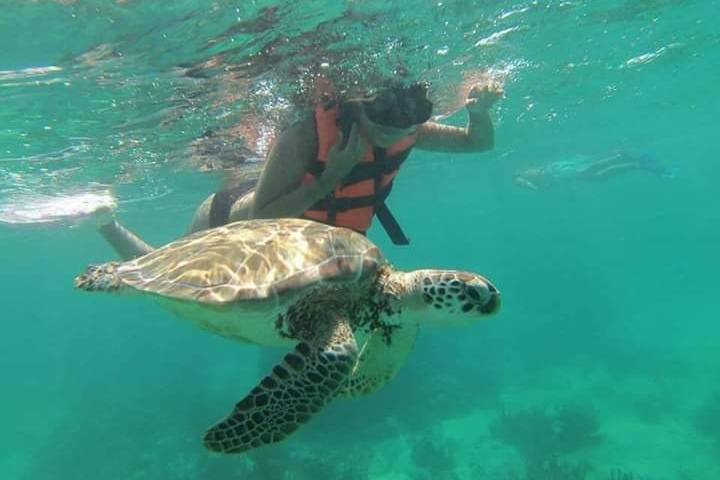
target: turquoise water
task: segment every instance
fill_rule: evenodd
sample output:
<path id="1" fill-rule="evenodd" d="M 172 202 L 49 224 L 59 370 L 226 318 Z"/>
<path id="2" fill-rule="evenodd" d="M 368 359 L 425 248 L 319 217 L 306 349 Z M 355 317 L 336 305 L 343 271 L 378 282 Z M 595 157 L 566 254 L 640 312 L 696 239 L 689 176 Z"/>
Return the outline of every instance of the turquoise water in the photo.
<path id="1" fill-rule="evenodd" d="M 321 479 L 720 479 L 720 303 L 717 299 L 720 233 L 716 183 L 720 176 L 716 135 L 720 98 L 715 92 L 720 66 L 719 1 L 437 2 L 194 2 L 4 1 L 0 34 L 0 205 L 14 207 L 34 194 L 61 195 L 99 184 L 111 186 L 119 202 L 118 216 L 151 243 L 160 245 L 184 234 L 196 205 L 216 189 L 237 162 L 257 166 L 270 133 L 293 119 L 292 106 L 302 94 L 308 66 L 324 62 L 345 82 L 364 81 L 402 66 L 412 77 L 431 81 L 438 113 L 450 115 L 444 122 L 461 126 L 465 120 L 457 94 L 483 72 L 505 82 L 506 95 L 493 110 L 496 132 L 495 150 L 477 155 L 411 154 L 389 203 L 414 242 L 407 248 L 393 247 L 378 227 L 369 234 L 398 268 L 454 267 L 483 272 L 504 292 L 502 313 L 481 325 L 459 330 L 424 330 L 407 365 L 388 387 L 368 398 L 337 401 L 285 443 L 244 456 L 211 456 L 202 448 L 202 433 L 248 391 L 281 353 L 239 345 L 193 328 L 150 302 L 118 296 L 86 295 L 73 289 L 72 280 L 87 264 L 115 258 L 90 222 L 41 227 L 0 224 L 2 284 L 0 479 L 193 479 L 204 478 Z M 675 173 L 671 179 L 637 171 L 592 183 L 568 178 L 552 189 L 531 192 L 512 183 L 514 172 L 580 157 L 601 158 L 618 151 L 651 155 Z"/>

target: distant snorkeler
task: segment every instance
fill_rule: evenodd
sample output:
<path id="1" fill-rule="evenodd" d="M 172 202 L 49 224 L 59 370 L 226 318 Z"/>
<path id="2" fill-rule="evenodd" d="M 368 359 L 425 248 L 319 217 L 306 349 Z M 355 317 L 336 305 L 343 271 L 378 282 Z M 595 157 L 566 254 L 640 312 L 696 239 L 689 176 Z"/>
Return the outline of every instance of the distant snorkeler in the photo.
<path id="1" fill-rule="evenodd" d="M 561 160 L 539 167 L 534 167 L 515 173 L 512 181 L 517 185 L 532 190 L 541 190 L 578 181 L 601 181 L 630 172 L 643 172 L 666 178 L 674 177 L 674 172 L 660 164 L 655 157 L 649 154 L 644 154 L 637 156 L 630 155 L 624 152 L 619 152 L 612 155 L 596 159 L 583 157 L 573 160 Z"/>

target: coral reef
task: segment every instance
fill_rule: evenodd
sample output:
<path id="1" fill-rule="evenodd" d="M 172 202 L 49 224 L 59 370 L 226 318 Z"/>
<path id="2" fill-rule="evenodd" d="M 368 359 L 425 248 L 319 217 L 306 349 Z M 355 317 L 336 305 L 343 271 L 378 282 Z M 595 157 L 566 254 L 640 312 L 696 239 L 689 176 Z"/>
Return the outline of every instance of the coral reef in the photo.
<path id="1" fill-rule="evenodd" d="M 247 454 L 251 461 L 246 464 L 243 473 L 235 478 L 242 478 L 246 480 L 313 480 L 323 478 L 350 480 L 366 480 L 370 477 L 368 471 L 372 456 L 371 449 L 364 450 L 341 448 L 323 449 L 311 448 L 307 445 L 303 446 L 290 446 L 275 446 L 262 449 Z M 201 478 L 216 478 L 209 476 Z"/>
<path id="2" fill-rule="evenodd" d="M 516 448 L 528 459 L 537 464 L 560 455 L 570 453 L 597 443 L 601 440 L 597 418 L 592 410 L 582 406 L 564 406 L 553 410 L 539 409 L 537 408 L 514 412 L 505 410 L 490 424 L 490 433 L 496 438 Z"/>
<path id="3" fill-rule="evenodd" d="M 581 406 L 565 406 L 550 410 L 537 408 L 513 412 L 505 410 L 490 424 L 490 433 L 496 438 L 516 448 L 525 458 L 526 480 L 584 480 L 590 469 L 589 465 L 572 463 L 563 460 L 562 456 L 593 445 L 601 440 L 597 418 L 592 410 Z"/>
<path id="4" fill-rule="evenodd" d="M 639 420 L 646 424 L 658 425 L 664 421 L 667 416 L 671 416 L 676 409 L 676 407 L 669 395 L 654 393 L 636 394 L 631 400 L 631 405 L 633 412 Z"/>
<path id="5" fill-rule="evenodd" d="M 573 463 L 565 461 L 561 461 L 558 457 L 553 457 L 542 462 L 534 462 L 528 461 L 526 465 L 526 480 L 584 480 L 591 469 L 590 466 L 584 463 Z"/>
<path id="6" fill-rule="evenodd" d="M 608 480 L 650 480 L 646 477 L 639 476 L 630 471 L 622 469 L 614 469 L 609 472 Z"/>
<path id="7" fill-rule="evenodd" d="M 694 417 L 694 424 L 698 432 L 714 440 L 720 445 L 720 391 L 715 391 L 696 411 Z"/>
<path id="8" fill-rule="evenodd" d="M 455 457 L 452 452 L 453 448 L 452 441 L 442 436 L 440 432 L 433 431 L 428 434 L 415 437 L 411 447 L 412 449 L 412 461 L 420 472 L 417 478 L 428 479 L 442 478 L 451 480 L 457 478 Z"/>

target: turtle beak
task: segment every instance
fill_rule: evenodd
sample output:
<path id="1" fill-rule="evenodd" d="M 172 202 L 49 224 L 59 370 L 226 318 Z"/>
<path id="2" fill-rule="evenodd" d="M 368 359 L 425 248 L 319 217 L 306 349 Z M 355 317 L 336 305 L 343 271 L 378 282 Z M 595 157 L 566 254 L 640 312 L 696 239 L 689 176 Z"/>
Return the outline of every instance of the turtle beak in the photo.
<path id="1" fill-rule="evenodd" d="M 485 315 L 490 315 L 495 313 L 499 310 L 501 303 L 499 291 L 492 283 L 485 279 L 476 278 L 470 283 L 465 284 L 465 295 L 474 301 L 476 310 Z"/>
<path id="2" fill-rule="evenodd" d="M 488 284 L 488 288 L 490 292 L 490 294 L 485 302 L 481 307 L 480 310 L 482 313 L 490 315 L 498 312 L 500 308 L 501 304 L 501 299 L 499 291 L 491 284 Z"/>

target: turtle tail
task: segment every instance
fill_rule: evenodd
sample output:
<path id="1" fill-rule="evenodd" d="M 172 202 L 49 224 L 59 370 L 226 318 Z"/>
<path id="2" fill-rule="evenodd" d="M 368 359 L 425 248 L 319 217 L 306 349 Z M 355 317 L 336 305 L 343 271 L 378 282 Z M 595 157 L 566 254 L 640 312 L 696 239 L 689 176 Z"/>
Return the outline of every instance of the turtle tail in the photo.
<path id="1" fill-rule="evenodd" d="M 92 265 L 88 266 L 85 272 L 75 278 L 74 286 L 81 289 L 89 291 L 114 291 L 122 288 L 122 283 L 117 272 L 118 262 L 110 262 L 100 265 Z"/>

